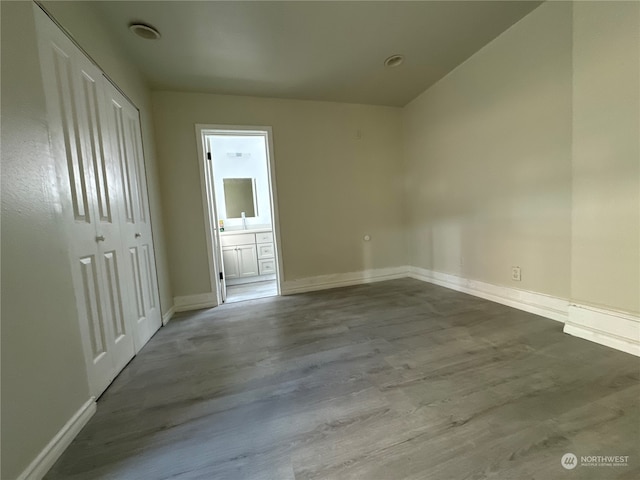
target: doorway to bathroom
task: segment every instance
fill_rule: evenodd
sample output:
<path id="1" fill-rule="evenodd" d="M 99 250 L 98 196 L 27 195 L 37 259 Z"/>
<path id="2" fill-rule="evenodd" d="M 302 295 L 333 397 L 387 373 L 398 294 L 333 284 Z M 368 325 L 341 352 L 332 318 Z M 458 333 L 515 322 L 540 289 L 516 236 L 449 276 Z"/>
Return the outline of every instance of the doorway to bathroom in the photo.
<path id="1" fill-rule="evenodd" d="M 271 127 L 197 125 L 196 129 L 199 140 L 200 171 L 201 175 L 211 285 L 219 304 L 236 302 L 280 295 L 281 255 L 279 245 L 279 233 Z"/>

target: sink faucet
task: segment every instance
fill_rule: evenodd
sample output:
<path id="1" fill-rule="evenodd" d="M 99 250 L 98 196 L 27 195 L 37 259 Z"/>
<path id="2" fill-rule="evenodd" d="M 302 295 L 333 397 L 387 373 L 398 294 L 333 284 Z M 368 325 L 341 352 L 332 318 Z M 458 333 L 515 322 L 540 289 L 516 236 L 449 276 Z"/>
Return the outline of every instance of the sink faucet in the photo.
<path id="1" fill-rule="evenodd" d="M 243 230 L 247 230 L 246 217 L 244 210 L 241 214 Z"/>

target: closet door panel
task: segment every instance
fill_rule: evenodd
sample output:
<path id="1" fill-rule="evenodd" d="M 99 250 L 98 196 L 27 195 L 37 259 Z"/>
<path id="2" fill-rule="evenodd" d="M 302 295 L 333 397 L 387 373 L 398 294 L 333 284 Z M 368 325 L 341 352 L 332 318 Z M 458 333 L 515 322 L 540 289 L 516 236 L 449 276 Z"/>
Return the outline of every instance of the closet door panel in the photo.
<path id="1" fill-rule="evenodd" d="M 123 299 L 119 272 L 120 268 L 118 251 L 107 251 L 103 253 L 103 260 L 107 290 L 107 303 L 110 313 L 114 335 L 114 343 L 118 344 L 122 343 L 127 334 L 128 330 L 125 320 L 124 302 Z"/>
<path id="2" fill-rule="evenodd" d="M 106 312 L 107 318 L 110 323 L 112 333 L 110 349 L 112 353 L 114 366 L 114 378 L 135 355 L 133 335 L 132 329 L 126 322 L 126 313 L 129 308 L 129 302 L 123 293 L 121 256 L 119 250 L 101 249 L 100 254 L 101 265 L 104 281 L 103 307 Z"/>
<path id="3" fill-rule="evenodd" d="M 122 213 L 123 223 L 134 224 L 134 213 L 132 183 L 129 174 L 130 169 L 129 165 L 130 161 L 125 143 L 123 109 L 121 102 L 109 95 L 111 88 L 104 88 L 107 95 L 106 103 L 107 101 L 106 109 L 108 117 L 108 121 L 107 128 L 110 134 L 112 153 L 112 163 L 117 170 L 117 181 L 122 193 L 119 206 Z"/>
<path id="4" fill-rule="evenodd" d="M 98 222 L 112 223 L 112 218 L 109 182 L 105 160 L 104 144 L 102 134 L 102 120 L 99 114 L 99 103 L 98 86 L 93 75 L 87 71 L 86 66 L 81 66 L 79 74 L 80 90 L 79 94 L 84 102 L 84 118 L 87 143 L 86 147 L 93 173 L 94 198 Z"/>
<path id="5" fill-rule="evenodd" d="M 146 185 L 144 174 L 144 161 L 139 136 L 140 130 L 138 112 L 112 85 L 105 81 L 106 102 L 112 141 L 113 163 L 118 166 L 118 184 L 123 193 L 118 204 L 124 220 L 120 225 L 124 247 L 128 251 L 127 260 L 129 264 L 127 269 L 128 275 L 126 283 L 129 287 L 132 309 L 136 352 L 142 347 L 161 325 L 161 316 L 159 304 L 154 253 L 149 216 Z"/>
<path id="6" fill-rule="evenodd" d="M 109 145 L 105 140 L 105 135 L 108 131 L 105 126 L 103 85 L 104 80 L 101 72 L 82 55 L 78 60 L 77 72 L 79 104 L 83 105 L 80 121 L 83 143 L 84 157 L 90 166 L 94 220 L 98 252 L 98 265 L 102 282 L 102 305 L 104 320 L 109 324 L 110 334 L 107 348 L 111 354 L 113 367 L 113 379 L 135 354 L 133 329 L 124 322 L 126 313 L 130 310 L 128 298 L 122 294 L 122 284 L 127 279 L 122 273 L 120 261 L 124 256 L 117 201 L 120 193 L 116 180 L 116 173 L 110 161 Z"/>
<path id="7" fill-rule="evenodd" d="M 91 393 L 96 396 L 103 391 L 113 378 L 113 366 L 110 354 L 107 349 L 110 335 L 108 325 L 105 319 L 101 305 L 101 283 L 95 255 L 89 255 L 78 258 L 76 268 L 79 274 L 80 284 L 78 299 L 79 313 L 83 317 L 85 354 L 90 363 L 89 368 L 89 380 Z"/>
<path id="8" fill-rule="evenodd" d="M 110 382 L 114 374 L 113 358 L 109 349 L 113 333 L 102 306 L 103 274 L 99 260 L 94 193 L 92 164 L 87 157 L 87 132 L 83 124 L 86 118 L 86 106 L 80 93 L 81 85 L 78 73 L 78 50 L 43 13 L 36 9 L 36 16 L 41 67 L 47 105 L 51 147 L 55 162 L 65 226 L 67 232 L 72 276 L 76 297 L 76 305 L 91 394 L 98 396 Z"/>
<path id="9" fill-rule="evenodd" d="M 51 69 L 53 84 L 48 86 L 49 96 L 54 98 L 52 104 L 58 103 L 49 110 L 55 110 L 54 115 L 58 121 L 53 129 L 57 130 L 56 135 L 62 151 L 58 158 L 66 160 L 66 167 L 68 174 L 68 184 L 74 219 L 76 222 L 90 224 L 92 219 L 90 211 L 86 167 L 83 157 L 77 114 L 78 107 L 74 93 L 72 58 L 54 41 L 50 39 L 47 43 L 47 49 L 53 64 Z"/>
<path id="10" fill-rule="evenodd" d="M 155 281 L 154 282 L 155 273 L 153 267 L 151 247 L 148 243 L 142 243 L 140 246 L 140 252 L 142 260 L 142 268 L 145 279 L 144 278 L 145 289 L 146 307 L 148 312 L 158 308 L 157 299 L 154 293 Z"/>
<path id="11" fill-rule="evenodd" d="M 129 308 L 126 297 L 122 295 L 122 245 L 119 232 L 117 210 L 113 207 L 118 195 L 109 172 L 103 125 L 103 78 L 101 73 L 38 7 L 34 5 L 38 36 L 41 68 L 47 106 L 52 152 L 55 160 L 69 252 L 80 330 L 84 351 L 90 391 L 93 396 L 99 396 L 134 354 L 132 333 L 122 321 L 122 314 Z"/>
<path id="12" fill-rule="evenodd" d="M 103 75 L 100 71 L 46 15 L 34 4 L 41 68 L 48 113 L 52 153 L 55 159 L 64 222 L 68 235 L 69 253 L 81 333 L 91 394 L 97 397 L 103 392 L 117 374 L 161 325 L 161 318 L 138 112 Z"/>
<path id="13" fill-rule="evenodd" d="M 125 108 L 123 111 L 123 118 L 125 126 L 125 143 L 130 161 L 129 165 L 134 195 L 135 214 L 134 216 L 136 224 L 147 224 L 148 220 L 147 216 L 146 187 L 144 168 L 144 163 L 142 157 L 141 147 L 139 144 L 139 119 L 137 110 L 130 108 Z"/>
<path id="14" fill-rule="evenodd" d="M 136 109 L 129 105 L 125 112 L 129 127 L 127 136 L 129 140 L 126 145 L 130 145 L 132 161 L 130 165 L 132 172 L 131 176 L 136 186 L 137 195 L 134 203 L 136 207 L 134 241 L 136 241 L 140 252 L 145 300 L 145 313 L 147 320 L 147 336 L 150 337 L 162 324 L 161 314 L 158 291 L 156 267 L 148 200 L 148 194 L 145 171 L 139 114 Z"/>
<path id="15" fill-rule="evenodd" d="M 124 238 L 132 246 L 136 246 L 138 251 L 141 281 L 141 294 L 144 306 L 144 317 L 139 320 L 139 330 L 140 344 L 143 345 L 160 327 L 162 323 L 158 292 L 155 260 L 148 202 L 148 197 L 141 139 L 140 124 L 138 111 L 129 104 L 123 111 L 125 123 L 125 144 L 128 150 L 130 177 L 133 188 L 134 223 L 130 225 L 131 231 Z"/>

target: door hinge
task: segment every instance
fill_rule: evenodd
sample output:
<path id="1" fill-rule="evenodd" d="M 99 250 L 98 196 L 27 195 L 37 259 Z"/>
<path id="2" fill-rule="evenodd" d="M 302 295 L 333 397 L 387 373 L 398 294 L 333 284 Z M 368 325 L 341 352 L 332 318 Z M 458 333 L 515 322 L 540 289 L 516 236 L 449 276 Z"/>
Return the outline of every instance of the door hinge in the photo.
<path id="1" fill-rule="evenodd" d="M 222 281 L 224 278 L 223 272 L 219 272 L 219 279 Z"/>
<path id="2" fill-rule="evenodd" d="M 210 160 L 212 159 L 211 152 L 207 152 L 207 159 Z"/>

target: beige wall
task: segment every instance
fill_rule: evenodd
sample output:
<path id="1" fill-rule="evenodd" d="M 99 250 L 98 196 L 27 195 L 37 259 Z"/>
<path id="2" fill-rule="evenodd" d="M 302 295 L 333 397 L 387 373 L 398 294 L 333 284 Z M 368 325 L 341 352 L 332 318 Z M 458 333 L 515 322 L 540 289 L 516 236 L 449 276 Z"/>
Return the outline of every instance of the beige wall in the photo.
<path id="1" fill-rule="evenodd" d="M 403 113 L 405 144 L 405 166 L 407 195 L 409 258 L 412 265 L 500 285 L 506 285 L 565 298 L 570 297 L 571 188 L 571 4 L 564 3 L 545 3 L 500 36 L 407 106 Z M 511 282 L 511 266 L 522 267 L 522 282 Z"/>
<path id="2" fill-rule="evenodd" d="M 401 110 L 397 108 L 318 102 L 156 91 L 153 95 L 154 119 L 168 242 L 170 269 L 173 291 L 178 296 L 210 292 L 205 235 L 194 124 L 272 125 L 285 281 L 313 276 L 403 265 L 405 260 L 403 232 L 401 174 Z M 372 241 L 366 245 L 361 238 L 366 234 L 372 235 Z"/>
<path id="3" fill-rule="evenodd" d="M 49 146 L 46 106 L 40 71 L 32 6 L 30 2 L 1 2 L 2 94 L 1 98 L 2 212 L 1 246 L 2 258 L 2 334 L 1 338 L 2 390 L 2 422 L 1 426 L 2 462 L 1 479 L 12 480 L 18 476 L 89 397 L 89 393 L 66 243 L 67 237 L 63 227 L 54 166 Z"/>
<path id="4" fill-rule="evenodd" d="M 89 393 L 66 243 L 66 235 L 62 227 L 54 166 L 49 146 L 46 107 L 38 56 L 32 2 L 1 2 L 2 14 L 2 461 L 1 478 L 12 479 L 18 476 L 89 397 Z M 47 2 L 47 6 L 57 19 L 125 92 L 140 109 L 141 115 L 162 308 L 164 312 L 171 307 L 173 300 L 168 279 L 151 120 L 149 91 L 135 68 L 120 54 L 117 46 L 105 32 L 99 19 L 81 2 Z"/>
<path id="5" fill-rule="evenodd" d="M 572 296 L 575 302 L 638 313 L 640 309 L 640 82 L 640 2 L 579 2 L 574 5 L 573 60 L 574 72 L 573 117 L 573 179 Z"/>
<path id="6" fill-rule="evenodd" d="M 72 36 L 110 78 L 129 98 L 140 112 L 152 225 L 161 307 L 162 312 L 166 313 L 173 305 L 173 297 L 170 285 L 162 210 L 162 205 L 159 187 L 151 109 L 150 90 L 134 63 L 129 60 L 111 36 L 89 2 L 45 1 L 44 6 L 54 17 Z"/>
<path id="7" fill-rule="evenodd" d="M 205 239 L 194 127 L 195 123 L 267 125 L 273 126 L 285 281 L 318 275 L 410 264 L 501 285 L 507 285 L 615 309 L 638 312 L 640 231 L 639 4 L 549 2 L 541 6 L 403 109 L 385 107 L 167 92 L 149 94 L 143 81 L 85 4 L 46 2 L 51 11 L 141 109 L 163 310 L 170 307 L 173 296 L 209 292 Z M 72 283 L 48 138 L 46 113 L 30 2 L 2 2 L 2 53 L 2 479 L 15 479 L 89 396 L 75 309 Z M 511 283 L 510 265 L 522 266 L 523 282 Z M 157 166 L 155 161 L 152 119 L 156 122 Z M 368 245 L 361 241 L 367 232 L 374 238 Z M 167 230 L 166 248 L 162 238 L 163 220 Z"/>

